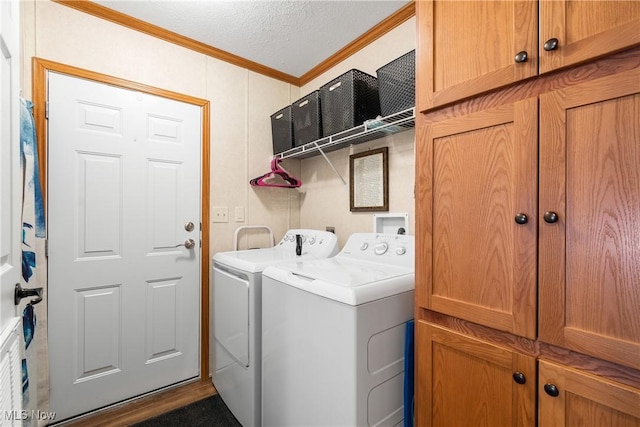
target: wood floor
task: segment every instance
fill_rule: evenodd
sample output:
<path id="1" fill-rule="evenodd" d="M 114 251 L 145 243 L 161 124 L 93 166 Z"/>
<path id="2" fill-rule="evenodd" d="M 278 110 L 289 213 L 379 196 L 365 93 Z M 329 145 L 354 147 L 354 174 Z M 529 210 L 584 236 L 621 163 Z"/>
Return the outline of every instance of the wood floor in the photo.
<path id="1" fill-rule="evenodd" d="M 216 391 L 210 379 L 198 381 L 145 397 L 90 415 L 81 418 L 70 422 L 63 423 L 64 427 L 117 427 L 126 426 L 149 419 L 216 394 Z"/>

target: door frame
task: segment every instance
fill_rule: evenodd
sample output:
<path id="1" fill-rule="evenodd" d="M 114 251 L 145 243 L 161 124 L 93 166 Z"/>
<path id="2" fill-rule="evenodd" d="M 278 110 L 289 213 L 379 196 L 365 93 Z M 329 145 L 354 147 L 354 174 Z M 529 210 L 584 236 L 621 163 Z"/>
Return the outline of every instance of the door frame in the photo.
<path id="1" fill-rule="evenodd" d="M 201 107 L 202 114 L 201 181 L 201 253 L 200 292 L 201 300 L 200 333 L 200 380 L 205 381 L 209 379 L 209 312 L 210 238 L 210 101 L 107 75 L 35 57 L 32 62 L 33 75 L 32 86 L 38 151 L 44 201 L 46 208 L 47 158 L 47 130 L 45 106 L 47 99 L 47 71 L 57 72 L 77 78 L 81 78 L 141 92 L 191 104 Z"/>

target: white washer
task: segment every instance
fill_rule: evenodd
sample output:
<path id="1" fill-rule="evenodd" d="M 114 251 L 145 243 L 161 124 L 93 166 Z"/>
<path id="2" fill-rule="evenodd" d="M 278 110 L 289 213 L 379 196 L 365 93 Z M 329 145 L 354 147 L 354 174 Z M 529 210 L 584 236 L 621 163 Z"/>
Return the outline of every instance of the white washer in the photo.
<path id="1" fill-rule="evenodd" d="M 340 253 L 329 259 L 282 264 L 266 268 L 263 273 L 262 364 L 262 418 L 264 426 L 400 426 L 403 421 L 403 383 L 406 322 L 414 318 L 414 237 L 406 235 L 359 233 L 351 236 Z"/>
<path id="2" fill-rule="evenodd" d="M 261 350 L 261 295 L 262 271 L 268 266 L 296 260 L 309 260 L 330 257 L 338 253 L 337 237 L 332 233 L 323 231 L 304 229 L 293 229 L 288 231 L 280 242 L 271 248 L 216 253 L 213 258 L 213 326 L 215 342 L 215 368 L 212 379 L 216 389 L 233 414 L 244 427 L 261 426 L 260 412 Z M 296 255 L 296 234 L 301 236 L 301 255 Z"/>

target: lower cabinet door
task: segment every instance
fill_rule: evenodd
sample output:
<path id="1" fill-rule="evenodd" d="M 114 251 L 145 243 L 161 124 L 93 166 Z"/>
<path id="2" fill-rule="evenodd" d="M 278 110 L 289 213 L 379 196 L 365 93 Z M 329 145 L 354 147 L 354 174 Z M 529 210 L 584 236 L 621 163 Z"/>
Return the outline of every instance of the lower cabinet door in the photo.
<path id="1" fill-rule="evenodd" d="M 632 387 L 581 371 L 546 361 L 539 361 L 539 427 L 587 426 L 618 427 L 640 427 L 640 389 Z"/>
<path id="2" fill-rule="evenodd" d="M 416 426 L 508 426 L 535 426 L 536 363 L 535 358 L 483 340 L 452 331 L 420 320 L 417 324 L 416 371 Z"/>

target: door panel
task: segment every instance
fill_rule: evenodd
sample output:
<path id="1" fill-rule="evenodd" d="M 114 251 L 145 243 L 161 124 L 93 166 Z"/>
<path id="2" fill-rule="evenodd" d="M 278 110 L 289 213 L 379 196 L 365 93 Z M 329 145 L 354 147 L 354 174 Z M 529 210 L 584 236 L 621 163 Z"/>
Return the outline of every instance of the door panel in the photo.
<path id="1" fill-rule="evenodd" d="M 102 376 L 120 372 L 122 368 L 121 350 L 122 334 L 121 313 L 121 287 L 117 285 L 102 288 L 77 290 L 75 299 L 76 303 L 75 311 L 78 317 L 76 328 L 76 339 L 78 355 L 71 360 L 76 361 L 75 371 L 76 375 L 73 381 L 84 381 L 97 376 Z"/>
<path id="2" fill-rule="evenodd" d="M 78 239 L 76 258 L 99 258 L 120 256 L 123 232 L 122 227 L 122 220 L 123 190 L 121 158 L 104 154 L 76 153 L 77 157 L 78 171 L 77 181 L 78 185 L 78 198 L 85 201 L 81 204 L 77 204 L 77 227 L 75 233 Z"/>
<path id="3" fill-rule="evenodd" d="M 537 75 L 537 1 L 416 1 L 416 11 L 420 25 L 417 56 L 419 74 L 417 78 L 417 105 L 420 112 L 492 90 Z M 528 60 L 517 64 L 514 58 L 521 51 L 528 52 Z"/>
<path id="4" fill-rule="evenodd" d="M 535 426 L 535 385 L 536 365 L 534 357 L 527 356 L 482 340 L 455 332 L 433 324 L 417 321 L 416 377 L 421 379 L 416 385 L 416 402 L 422 402 L 416 408 L 416 425 L 428 427 L 455 426 Z M 511 376 L 517 371 L 524 375 L 525 384 L 517 384 Z"/>
<path id="5" fill-rule="evenodd" d="M 640 393 L 638 389 L 581 371 L 547 361 L 541 360 L 539 364 L 539 419 L 540 427 L 606 426 L 617 427 L 640 427 Z M 547 384 L 556 386 L 559 393 L 556 397 L 551 396 L 544 391 Z"/>
<path id="6" fill-rule="evenodd" d="M 197 106 L 51 72 L 48 77 L 49 91 L 49 190 L 49 338 L 51 369 L 51 408 L 63 419 L 197 376 L 199 369 L 200 227 L 189 233 L 184 226 L 187 222 L 200 223 L 200 181 L 201 111 Z M 194 239 L 195 247 L 177 246 L 189 238 Z M 70 365 L 68 360 L 75 347 L 77 352 Z"/>
<path id="7" fill-rule="evenodd" d="M 540 15 L 540 74 L 572 65 L 607 54 L 622 50 L 640 44 L 640 2 L 635 0 L 627 1 L 620 0 L 608 1 L 554 0 L 556 1 L 539 1 Z M 550 51 L 545 51 L 543 47 L 546 41 L 552 38 L 558 39 L 558 48 Z"/>
<path id="8" fill-rule="evenodd" d="M 422 151 L 429 151 L 421 162 L 432 158 L 433 182 L 417 181 L 418 193 L 423 194 L 422 186 L 432 185 L 431 195 L 418 199 L 417 211 L 434 220 L 423 225 L 421 247 L 430 250 L 418 259 L 417 282 L 426 287 L 426 293 L 420 293 L 421 305 L 436 311 L 530 338 L 535 338 L 536 282 L 536 217 L 537 100 L 529 100 L 433 124 L 428 127 Z M 515 221 L 516 214 L 526 214 L 528 221 L 520 225 Z"/>
<path id="9" fill-rule="evenodd" d="M 539 270 L 540 296 L 539 335 L 542 340 L 640 370 L 640 299 L 636 286 L 640 282 L 638 232 L 640 228 L 640 150 L 637 143 L 640 132 L 640 123 L 637 119 L 640 108 L 640 70 L 636 69 L 553 92 L 541 96 L 541 124 L 540 193 L 540 212 L 555 211 L 559 219 L 554 223 L 546 223 L 541 217 Z"/>
<path id="10" fill-rule="evenodd" d="M 147 209 L 151 216 L 149 223 L 148 235 L 150 238 L 149 253 L 159 254 L 167 250 L 176 251 L 175 247 L 181 237 L 175 225 L 178 224 L 179 219 L 178 215 L 179 211 L 180 196 L 179 191 L 182 185 L 181 174 L 181 165 L 157 160 L 149 160 L 147 164 L 147 172 L 150 190 L 148 194 Z"/>
<path id="11" fill-rule="evenodd" d="M 18 315 L 13 299 L 14 286 L 21 281 L 21 225 L 20 221 L 21 205 L 20 141 L 19 66 L 20 61 L 19 40 L 19 17 L 20 1 L 1 1 L 0 6 L 0 156 L 0 330 L 9 323 L 10 319 Z"/>
<path id="12" fill-rule="evenodd" d="M 146 346 L 147 364 L 167 357 L 180 356 L 184 346 L 180 331 L 183 321 L 180 317 L 180 313 L 177 309 L 181 304 L 181 293 L 183 284 L 180 278 L 147 282 L 147 332 Z"/>

